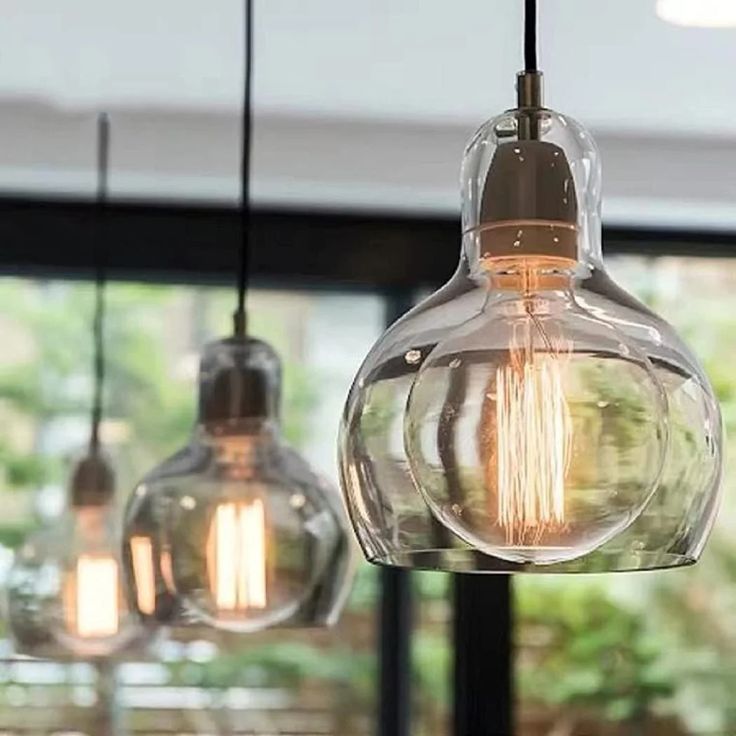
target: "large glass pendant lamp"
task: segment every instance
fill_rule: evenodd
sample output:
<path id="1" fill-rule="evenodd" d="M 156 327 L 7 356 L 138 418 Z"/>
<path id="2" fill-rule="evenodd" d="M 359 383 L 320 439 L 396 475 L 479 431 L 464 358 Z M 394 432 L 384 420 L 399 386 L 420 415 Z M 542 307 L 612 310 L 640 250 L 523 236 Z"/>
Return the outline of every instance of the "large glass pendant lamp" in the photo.
<path id="1" fill-rule="evenodd" d="M 199 412 L 189 444 L 146 475 L 132 494 L 126 514 L 125 552 L 133 604 L 144 618 L 174 625 L 206 625 L 223 631 L 252 632 L 275 626 L 319 626 L 334 623 L 345 601 L 352 577 L 349 535 L 338 492 L 314 472 L 300 455 L 286 444 L 280 433 L 281 366 L 277 354 L 268 344 L 247 334 L 245 306 L 250 221 L 249 174 L 251 126 L 252 2 L 246 2 L 246 81 L 243 121 L 243 153 L 242 170 L 243 234 L 237 306 L 233 335 L 206 346 L 201 362 L 199 381 Z"/>
<path id="2" fill-rule="evenodd" d="M 114 472 L 101 447 L 99 433 L 103 402 L 104 374 L 104 270 L 101 263 L 97 273 L 95 315 L 93 325 L 94 347 L 94 395 L 89 446 L 83 458 L 77 462 L 71 476 L 66 511 L 54 526 L 30 536 L 18 551 L 7 582 L 7 605 L 10 630 L 19 651 L 31 655 L 58 658 L 106 659 L 143 644 L 148 639 L 148 631 L 134 609 L 127 605 L 121 550 L 121 531 L 118 511 L 114 502 L 115 492 Z M 106 200 L 109 140 L 109 123 L 106 115 L 101 115 L 98 121 L 98 200 L 101 210 Z"/>
<path id="3" fill-rule="evenodd" d="M 601 171 L 599 155 L 591 135 L 573 119 L 542 106 L 542 76 L 536 65 L 536 6 L 526 0 L 525 69 L 517 78 L 517 106 L 484 123 L 468 144 L 462 164 L 462 238 L 460 262 L 450 281 L 394 324 L 377 342 L 361 367 L 346 402 L 340 441 L 341 481 L 351 518 L 366 558 L 379 564 L 458 571 L 555 572 L 637 570 L 692 564 L 701 554 L 717 510 L 722 463 L 721 417 L 713 391 L 697 361 L 668 324 L 616 284 L 605 270 L 601 253 Z"/>

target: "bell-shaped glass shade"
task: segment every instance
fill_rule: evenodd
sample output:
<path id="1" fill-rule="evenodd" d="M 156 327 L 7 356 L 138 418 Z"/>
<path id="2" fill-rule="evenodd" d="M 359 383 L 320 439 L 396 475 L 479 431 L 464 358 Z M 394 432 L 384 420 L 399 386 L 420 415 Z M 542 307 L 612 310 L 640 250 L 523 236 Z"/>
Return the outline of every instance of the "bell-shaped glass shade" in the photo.
<path id="1" fill-rule="evenodd" d="M 121 537 L 118 516 L 112 503 L 112 475 L 103 459 L 93 454 L 77 464 L 71 486 L 70 503 L 65 513 L 51 528 L 42 530 L 30 536 L 19 549 L 8 577 L 7 600 L 9 627 L 18 650 L 25 654 L 63 659 L 91 659 L 117 657 L 134 649 L 140 652 L 150 637 L 150 632 L 136 612 L 127 605 L 121 556 Z"/>
<path id="2" fill-rule="evenodd" d="M 699 365 L 668 324 L 615 284 L 604 270 L 601 254 L 600 160 L 589 132 L 570 118 L 540 107 L 511 110 L 483 125 L 467 147 L 462 168 L 462 243 L 460 265 L 450 281 L 390 327 L 371 350 L 354 381 L 344 412 L 339 450 L 342 487 L 361 547 L 369 561 L 388 565 L 456 571 L 553 572 L 636 570 L 688 565 L 699 558 L 717 511 L 722 461 L 721 416 L 711 388 Z"/>
<path id="3" fill-rule="evenodd" d="M 199 417 L 189 444 L 146 476 L 134 490 L 127 510 L 124 549 L 130 581 L 131 602 L 143 616 L 173 625 L 206 625 L 226 631 L 256 631 L 276 626 L 325 626 L 335 622 L 351 586 L 352 566 L 348 532 L 339 497 L 279 435 L 278 420 L 281 369 L 275 352 L 260 340 L 234 338 L 213 343 L 206 350 L 201 363 Z"/>

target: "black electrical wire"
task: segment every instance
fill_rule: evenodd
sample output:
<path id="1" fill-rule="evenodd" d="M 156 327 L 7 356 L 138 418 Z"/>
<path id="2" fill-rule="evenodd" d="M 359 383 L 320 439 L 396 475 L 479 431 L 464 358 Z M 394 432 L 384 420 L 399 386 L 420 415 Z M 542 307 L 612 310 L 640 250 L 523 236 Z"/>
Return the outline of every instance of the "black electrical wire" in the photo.
<path id="1" fill-rule="evenodd" d="M 99 426 L 102 418 L 103 402 L 103 392 L 105 376 L 105 354 L 104 347 L 106 265 L 103 226 L 105 220 L 108 190 L 110 130 L 109 116 L 105 113 L 100 113 L 97 119 L 97 157 L 96 162 L 97 184 L 96 200 L 97 230 L 97 259 L 95 275 L 95 302 L 93 322 L 93 379 L 94 383 L 91 419 L 90 447 L 92 454 L 96 454 L 99 448 Z"/>
<path id="2" fill-rule="evenodd" d="M 537 46 L 537 0 L 524 0 L 524 63 L 525 71 L 530 72 L 538 72 Z"/>
<path id="3" fill-rule="evenodd" d="M 238 298 L 237 307 L 234 317 L 234 327 L 236 336 L 244 337 L 246 330 L 245 301 L 248 278 L 248 262 L 250 250 L 251 213 L 250 198 L 250 175 L 252 132 L 252 80 L 253 58 L 253 0 L 245 0 L 244 17 L 244 43 L 245 47 L 244 64 L 244 79 L 242 117 L 241 198 L 241 244 L 239 256 L 238 279 Z"/>

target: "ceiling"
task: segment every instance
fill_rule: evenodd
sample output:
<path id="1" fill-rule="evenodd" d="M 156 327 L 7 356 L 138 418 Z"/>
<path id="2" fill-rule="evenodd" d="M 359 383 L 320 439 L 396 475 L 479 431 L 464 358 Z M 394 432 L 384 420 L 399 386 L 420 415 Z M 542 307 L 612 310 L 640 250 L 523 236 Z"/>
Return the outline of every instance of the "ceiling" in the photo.
<path id="1" fill-rule="evenodd" d="M 256 0 L 256 23 L 254 197 L 261 202 L 327 208 L 414 211 L 451 213 L 457 210 L 457 171 L 464 142 L 484 119 L 513 104 L 514 75 L 520 66 L 521 0 L 373 0 L 369 3 L 320 0 Z M 94 189 L 94 116 L 99 109 L 111 112 L 113 129 L 111 190 L 118 197 L 228 202 L 237 199 L 238 132 L 242 79 L 242 1 L 227 0 L 212 4 L 190 0 L 130 1 L 112 4 L 82 0 L 5 0 L 0 35 L 0 189 L 16 192 L 90 194 Z M 634 224 L 736 228 L 736 83 L 736 29 L 694 29 L 667 24 L 655 15 L 655 0 L 545 0 L 541 3 L 540 58 L 545 72 L 548 104 L 584 122 L 595 134 L 603 153 L 606 220 Z"/>

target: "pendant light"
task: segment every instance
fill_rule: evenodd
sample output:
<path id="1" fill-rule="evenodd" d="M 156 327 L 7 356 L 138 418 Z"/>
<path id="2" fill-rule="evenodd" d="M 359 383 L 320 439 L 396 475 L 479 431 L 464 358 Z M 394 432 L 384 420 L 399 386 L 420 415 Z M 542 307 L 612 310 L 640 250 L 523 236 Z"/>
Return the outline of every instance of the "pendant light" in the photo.
<path id="1" fill-rule="evenodd" d="M 148 633 L 136 613 L 126 605 L 121 557 L 121 532 L 114 503 L 115 489 L 114 473 L 101 448 L 99 430 L 102 416 L 105 369 L 104 351 L 105 277 L 102 254 L 99 259 L 95 288 L 95 309 L 93 325 L 94 353 L 94 389 L 89 446 L 83 458 L 76 463 L 70 479 L 67 510 L 52 528 L 32 536 L 21 546 L 9 576 L 8 603 L 10 630 L 21 652 L 39 656 L 98 659 L 112 657 L 146 640 Z M 103 215 L 106 201 L 109 141 L 109 120 L 103 113 L 98 119 L 98 212 Z"/>
<path id="2" fill-rule="evenodd" d="M 206 346 L 200 365 L 199 406 L 195 429 L 187 446 L 149 473 L 133 492 L 127 512 L 126 552 L 133 599 L 142 616 L 173 624 L 204 624 L 223 631 L 252 632 L 275 626 L 312 626 L 333 623 L 349 591 L 351 570 L 348 533 L 338 494 L 281 438 L 279 427 L 281 368 L 277 353 L 266 343 L 248 335 L 245 305 L 250 234 L 250 179 L 252 39 L 252 2 L 246 1 L 246 60 L 243 120 L 242 195 L 242 242 L 233 335 Z"/>
<path id="3" fill-rule="evenodd" d="M 699 557 L 715 517 L 722 466 L 721 420 L 718 406 L 704 372 L 671 327 L 613 282 L 601 262 L 600 157 L 590 134 L 572 119 L 542 106 L 542 75 L 536 63 L 536 2 L 525 0 L 525 69 L 517 77 L 517 106 L 486 122 L 469 142 L 462 165 L 462 243 L 459 267 L 449 282 L 393 325 L 376 343 L 360 369 L 346 402 L 340 441 L 341 480 L 350 515 L 366 557 L 373 562 L 404 567 L 467 571 L 565 572 L 646 569 L 690 564 Z"/>

